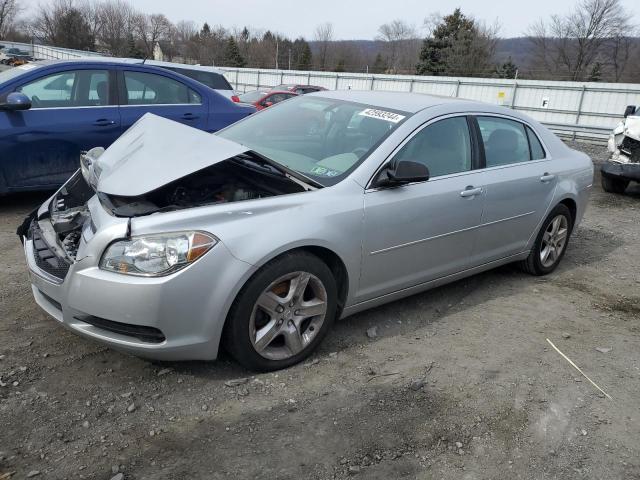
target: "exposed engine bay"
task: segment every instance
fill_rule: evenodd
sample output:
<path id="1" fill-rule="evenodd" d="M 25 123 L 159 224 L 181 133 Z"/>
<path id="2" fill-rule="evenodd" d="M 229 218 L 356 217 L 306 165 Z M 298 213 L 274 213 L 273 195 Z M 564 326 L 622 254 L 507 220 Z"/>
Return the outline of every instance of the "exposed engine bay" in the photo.
<path id="1" fill-rule="evenodd" d="M 115 215 L 128 217 L 201 206 L 257 199 L 292 193 L 304 192 L 308 187 L 265 163 L 249 152 L 193 173 L 138 197 L 124 197 L 98 193 L 102 204 Z"/>
<path id="2" fill-rule="evenodd" d="M 292 193 L 303 192 L 313 188 L 275 168 L 249 152 L 193 173 L 140 196 L 132 197 L 109 195 L 101 192 L 97 193 L 102 205 L 115 216 L 132 217 L 201 206 L 257 199 Z M 57 257 L 73 264 L 76 258 L 83 228 L 91 220 L 87 202 L 96 193 L 79 170 L 53 197 L 48 210 L 35 219 L 35 211 L 18 229 L 18 236 L 27 236 L 28 231 L 36 231 L 43 242 Z"/>

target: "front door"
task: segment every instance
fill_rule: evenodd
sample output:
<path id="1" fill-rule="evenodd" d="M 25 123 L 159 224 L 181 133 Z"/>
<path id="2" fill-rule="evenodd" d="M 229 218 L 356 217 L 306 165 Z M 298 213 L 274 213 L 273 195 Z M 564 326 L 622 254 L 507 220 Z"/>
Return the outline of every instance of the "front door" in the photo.
<path id="1" fill-rule="evenodd" d="M 112 80 L 109 69 L 89 70 L 76 69 L 52 73 L 22 85 L 16 89 L 29 97 L 32 105 L 30 110 L 0 113 L 0 148 L 2 152 L 2 167 L 8 188 L 34 188 L 61 185 L 78 168 L 80 152 L 98 146 L 108 147 L 120 134 L 120 117 L 117 105 L 113 105 L 110 88 Z"/>
<path id="2" fill-rule="evenodd" d="M 472 267 L 469 258 L 473 250 L 476 232 L 481 220 L 484 198 L 484 189 L 480 181 L 482 173 L 476 169 L 476 155 L 472 145 L 468 119 L 462 115 L 437 121 L 419 130 L 399 150 L 392 161 L 409 160 L 423 163 L 430 169 L 429 181 L 393 188 L 370 189 L 365 192 L 363 258 L 358 301 L 363 301 L 410 287 Z"/>

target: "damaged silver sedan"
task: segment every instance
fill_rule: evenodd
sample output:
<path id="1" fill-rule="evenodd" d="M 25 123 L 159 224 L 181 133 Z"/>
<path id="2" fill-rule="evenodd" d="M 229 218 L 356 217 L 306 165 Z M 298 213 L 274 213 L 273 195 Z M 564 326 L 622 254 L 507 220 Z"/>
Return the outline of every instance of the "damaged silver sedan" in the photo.
<path id="1" fill-rule="evenodd" d="M 564 255 L 573 229 L 583 216 L 593 176 L 591 159 L 570 149 L 545 128 L 522 114 L 496 106 L 409 93 L 336 91 L 300 96 L 245 119 L 214 135 L 147 114 L 108 149 L 95 148 L 82 158 L 80 170 L 19 227 L 36 302 L 62 325 L 79 334 L 135 355 L 165 360 L 214 359 L 222 345 L 243 365 L 254 370 L 274 370 L 300 362 L 319 345 L 334 320 L 513 261 L 535 276 L 553 272 Z"/>

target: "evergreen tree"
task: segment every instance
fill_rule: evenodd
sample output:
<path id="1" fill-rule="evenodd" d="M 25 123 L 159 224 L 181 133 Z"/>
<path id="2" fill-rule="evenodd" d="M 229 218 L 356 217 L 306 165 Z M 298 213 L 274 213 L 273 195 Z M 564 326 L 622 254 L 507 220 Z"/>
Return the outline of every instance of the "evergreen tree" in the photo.
<path id="1" fill-rule="evenodd" d="M 336 65 L 334 69 L 335 72 L 344 72 L 345 70 L 345 63 L 344 59 L 340 59 Z"/>
<path id="2" fill-rule="evenodd" d="M 205 22 L 202 27 L 200 32 L 200 36 L 203 38 L 207 38 L 211 36 L 211 29 L 207 22 Z"/>
<path id="3" fill-rule="evenodd" d="M 296 66 L 296 70 L 310 70 L 312 66 L 312 53 L 309 44 L 304 39 L 300 39 L 295 42 L 296 43 L 300 42 L 300 49 L 298 55 L 298 60 Z"/>
<path id="4" fill-rule="evenodd" d="M 599 62 L 595 62 L 595 63 L 589 75 L 588 80 L 588 81 L 593 82 L 597 82 L 601 81 L 602 77 L 602 64 Z"/>
<path id="5" fill-rule="evenodd" d="M 238 46 L 236 42 L 232 36 L 230 36 L 227 41 L 224 53 L 223 61 L 225 66 L 232 67 L 238 67 L 240 68 L 246 66 L 246 61 L 242 56 Z"/>
<path id="6" fill-rule="evenodd" d="M 132 34 L 129 33 L 127 41 L 127 57 L 132 58 L 139 58 L 141 59 L 146 58 L 144 52 L 138 47 L 134 38 Z"/>
<path id="7" fill-rule="evenodd" d="M 383 57 L 382 57 L 381 53 L 378 53 L 376 57 L 373 65 L 371 71 L 378 74 L 381 73 L 385 73 L 387 69 L 387 65 Z"/>
<path id="8" fill-rule="evenodd" d="M 456 8 L 452 14 L 444 17 L 441 23 L 434 29 L 432 37 L 425 38 L 420 55 L 420 61 L 416 67 L 417 73 L 421 75 L 436 75 L 444 73 L 448 73 L 448 56 L 453 47 L 456 46 L 460 49 L 464 49 L 465 46 L 470 47 L 473 40 L 477 33 L 475 24 L 473 20 L 468 18 L 461 12 L 460 8 Z"/>
<path id="9" fill-rule="evenodd" d="M 499 78 L 514 79 L 518 71 L 518 67 L 513 62 L 510 56 L 507 61 L 501 65 L 496 67 L 496 73 Z"/>

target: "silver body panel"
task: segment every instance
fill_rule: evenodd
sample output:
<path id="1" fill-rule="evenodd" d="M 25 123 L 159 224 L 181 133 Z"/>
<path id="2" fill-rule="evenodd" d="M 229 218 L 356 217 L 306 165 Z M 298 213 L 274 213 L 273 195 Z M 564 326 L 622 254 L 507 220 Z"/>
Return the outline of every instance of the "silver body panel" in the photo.
<path id="1" fill-rule="evenodd" d="M 62 284 L 52 283 L 32 261 L 29 241 L 24 244 L 37 303 L 64 325 L 77 333 L 137 355 L 161 359 L 214 359 L 217 355 L 223 326 L 229 309 L 241 288 L 262 265 L 286 251 L 308 247 L 325 248 L 339 257 L 346 268 L 348 282 L 341 317 L 528 256 L 540 225 L 551 208 L 567 198 L 576 204 L 576 225 L 580 222 L 586 207 L 593 176 L 593 162 L 585 155 L 570 149 L 544 127 L 522 114 L 496 106 L 421 95 L 374 92 L 325 92 L 314 94 L 413 112 L 349 177 L 331 187 L 277 197 L 200 207 L 126 219 L 110 216 L 95 196 L 89 203 L 94 229 L 83 232 L 77 259 Z M 375 189 L 369 185 L 374 174 L 417 129 L 445 115 L 484 113 L 514 118 L 533 127 L 547 150 L 547 159 L 443 176 L 393 189 Z M 157 278 L 133 277 L 98 269 L 100 257 L 110 242 L 128 236 L 185 230 L 200 230 L 212 233 L 221 241 L 197 262 L 174 274 Z M 167 338 L 161 344 L 149 344 L 96 328 L 75 319 L 84 313 L 114 321 L 160 328 Z M 460 197 L 460 192 L 470 187 L 480 189 L 473 197 Z"/>

